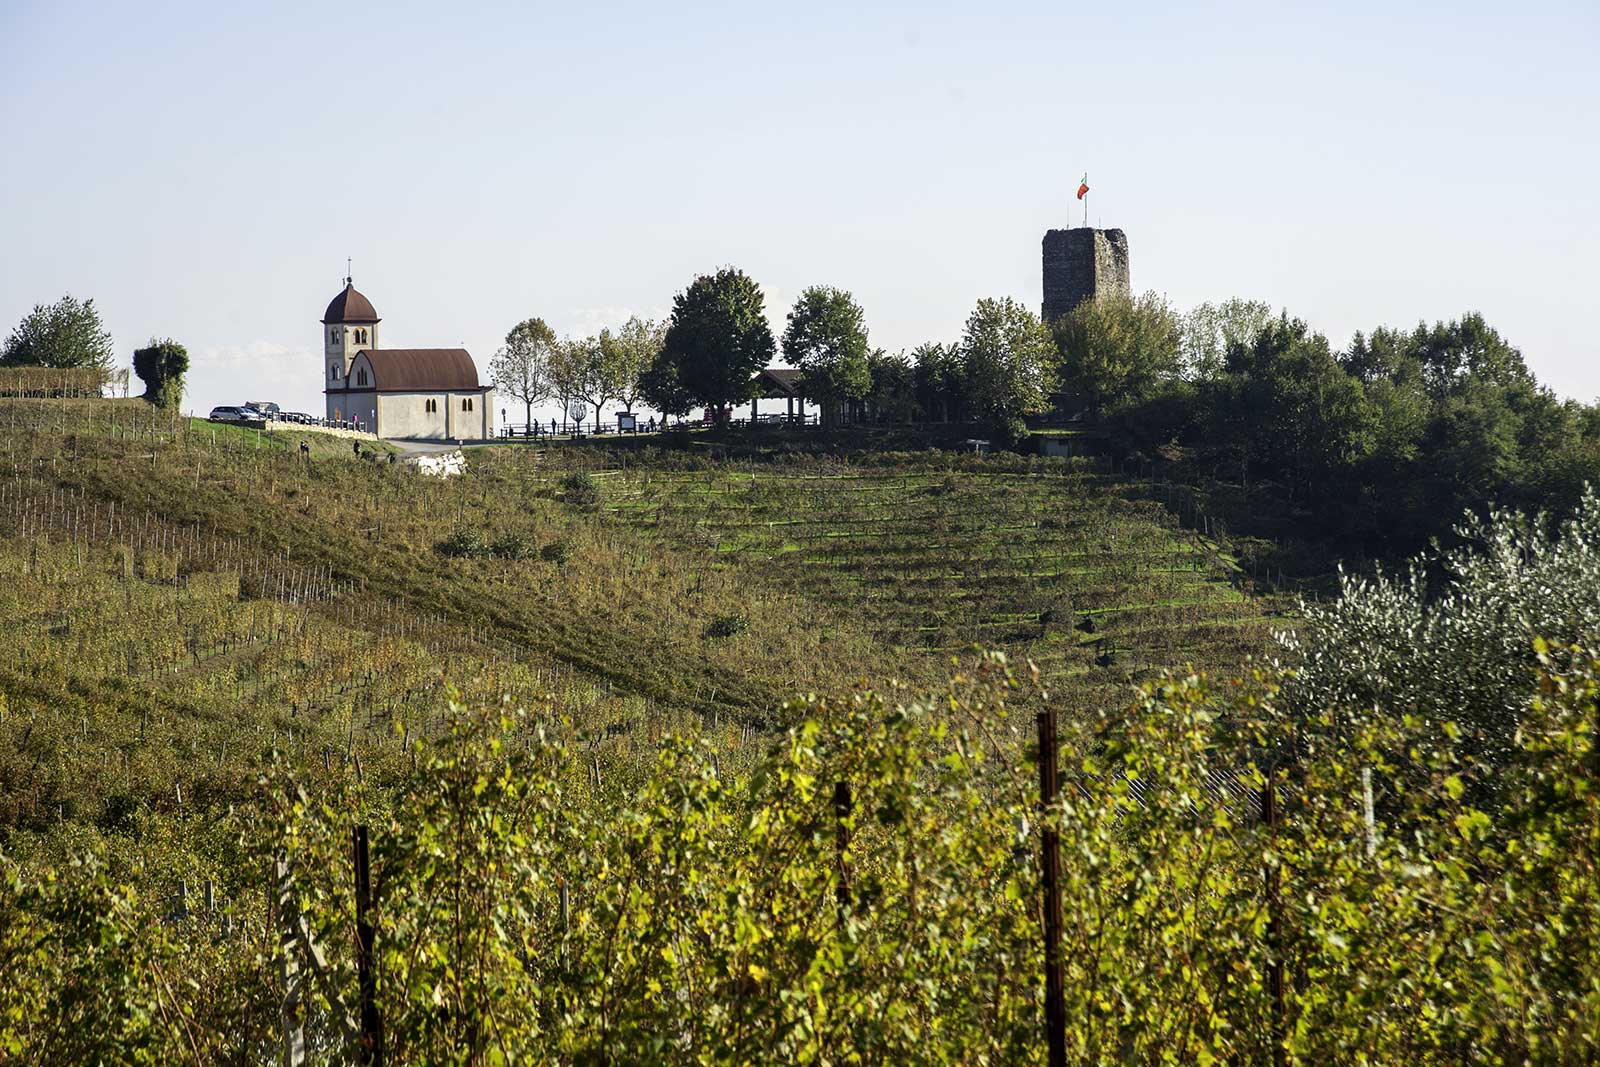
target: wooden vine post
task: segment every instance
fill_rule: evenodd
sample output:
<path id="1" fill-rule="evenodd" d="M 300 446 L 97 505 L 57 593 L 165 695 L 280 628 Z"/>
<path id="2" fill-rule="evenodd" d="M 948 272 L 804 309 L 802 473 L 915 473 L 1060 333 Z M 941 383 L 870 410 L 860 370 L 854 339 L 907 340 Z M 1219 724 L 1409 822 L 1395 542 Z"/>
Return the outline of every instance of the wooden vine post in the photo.
<path id="1" fill-rule="evenodd" d="M 1272 999 L 1270 1032 L 1272 1044 L 1272 1061 L 1275 1067 L 1281 1067 L 1286 1061 L 1287 1008 L 1283 956 L 1283 937 L 1281 907 L 1279 897 L 1279 867 L 1269 863 L 1264 870 L 1266 900 L 1269 921 L 1267 933 L 1268 949 L 1267 964 L 1270 992 Z M 1275 774 L 1275 770 L 1268 774 L 1262 792 L 1262 817 L 1267 829 L 1269 847 L 1274 846 L 1279 817 Z"/>
<path id="2" fill-rule="evenodd" d="M 364 1064 L 381 1064 L 383 1060 L 383 1041 L 381 1020 L 376 1001 L 376 980 L 374 955 L 375 933 L 371 913 L 373 904 L 371 887 L 368 833 L 366 825 L 357 825 L 354 830 L 355 870 L 355 894 L 361 1037 L 356 1060 Z"/>
<path id="3" fill-rule="evenodd" d="M 1045 974 L 1045 1019 L 1049 1067 L 1066 1067 L 1066 1028 L 1062 950 L 1062 907 L 1060 881 L 1060 850 L 1059 833 L 1050 820 L 1050 813 L 1058 797 L 1057 722 L 1055 709 L 1051 707 L 1037 715 L 1039 747 L 1041 826 L 1041 866 L 1043 897 L 1043 923 Z"/>
<path id="4" fill-rule="evenodd" d="M 835 783 L 833 802 L 836 826 L 837 872 L 836 900 L 842 925 L 845 913 L 851 902 L 852 889 L 848 850 L 850 846 L 850 834 L 848 822 L 853 810 L 853 797 L 849 785 L 841 779 Z"/>

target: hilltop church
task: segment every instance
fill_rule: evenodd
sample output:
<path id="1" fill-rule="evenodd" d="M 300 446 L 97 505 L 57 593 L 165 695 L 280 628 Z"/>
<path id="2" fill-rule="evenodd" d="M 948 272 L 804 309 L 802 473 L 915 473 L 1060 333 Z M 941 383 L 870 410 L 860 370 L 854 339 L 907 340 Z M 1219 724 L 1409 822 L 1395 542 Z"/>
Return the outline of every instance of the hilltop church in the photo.
<path id="1" fill-rule="evenodd" d="M 378 339 L 379 318 L 368 298 L 355 289 L 349 276 L 344 289 L 329 303 L 322 321 L 324 330 L 326 418 L 352 422 L 382 438 L 422 439 L 448 441 L 489 439 L 493 431 L 491 388 L 480 383 L 476 366 L 466 349 L 381 349 Z"/>

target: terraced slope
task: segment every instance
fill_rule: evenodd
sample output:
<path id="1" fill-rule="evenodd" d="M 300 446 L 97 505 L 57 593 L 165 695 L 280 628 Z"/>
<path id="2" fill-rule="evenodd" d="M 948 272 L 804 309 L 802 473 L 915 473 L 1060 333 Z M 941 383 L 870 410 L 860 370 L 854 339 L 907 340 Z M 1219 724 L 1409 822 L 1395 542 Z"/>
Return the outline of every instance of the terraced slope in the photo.
<path id="1" fill-rule="evenodd" d="M 613 472 L 606 480 L 608 509 L 616 522 L 669 543 L 701 546 L 716 567 L 738 571 L 747 582 L 803 598 L 821 612 L 806 624 L 852 619 L 864 624 L 900 656 L 963 651 L 974 644 L 1004 648 L 1033 660 L 1059 691 L 1074 677 L 1098 683 L 1184 663 L 1232 667 L 1265 648 L 1287 605 L 1245 593 L 1242 575 L 1213 542 L 1181 527 L 1161 505 L 1131 496 L 1126 485 L 1056 465 L 1000 461 L 956 472 L 913 462 L 886 468 L 839 470 L 769 467 L 672 473 L 646 469 Z"/>

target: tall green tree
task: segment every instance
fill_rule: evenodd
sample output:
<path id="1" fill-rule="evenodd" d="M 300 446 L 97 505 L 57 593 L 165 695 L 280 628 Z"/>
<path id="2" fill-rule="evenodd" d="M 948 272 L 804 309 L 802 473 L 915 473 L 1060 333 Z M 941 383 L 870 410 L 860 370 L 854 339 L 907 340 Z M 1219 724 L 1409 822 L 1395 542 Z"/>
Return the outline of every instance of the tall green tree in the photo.
<path id="1" fill-rule="evenodd" d="M 594 365 L 599 361 L 598 338 L 590 336 L 579 338 L 567 338 L 560 341 L 553 350 L 550 367 L 552 396 L 561 404 L 563 421 L 568 418 L 573 401 L 580 400 L 588 402 Z"/>
<path id="2" fill-rule="evenodd" d="M 652 383 L 669 383 L 694 403 L 709 408 L 716 423 L 725 423 L 731 406 L 750 398 L 754 376 L 769 363 L 775 353 L 775 343 L 764 312 L 764 297 L 758 285 L 740 270 L 728 267 L 711 275 L 702 275 L 675 297 L 673 310 L 662 348 L 653 366 Z"/>
<path id="3" fill-rule="evenodd" d="M 814 286 L 804 290 L 789 313 L 783 340 L 784 357 L 803 372 L 801 386 L 804 395 L 819 404 L 825 425 L 832 425 L 842 404 L 866 397 L 873 384 L 868 362 L 869 346 L 863 311 L 847 291 L 825 286 Z"/>
<path id="4" fill-rule="evenodd" d="M 490 373 L 496 389 L 525 403 L 525 422 L 531 424 L 532 406 L 552 396 L 551 363 L 559 343 L 553 330 L 540 318 L 535 317 L 522 321 L 506 335 L 505 343 L 490 361 Z"/>
<path id="5" fill-rule="evenodd" d="M 603 330 L 600 339 L 609 371 L 613 375 L 616 398 L 623 403 L 625 411 L 631 412 L 634 404 L 642 397 L 644 373 L 652 366 L 664 343 L 666 326 L 653 320 L 645 320 L 636 315 L 630 317 L 618 331 Z"/>
<path id="6" fill-rule="evenodd" d="M 1202 303 L 1180 317 L 1179 326 L 1182 373 L 1188 380 L 1196 382 L 1213 380 L 1225 372 L 1227 352 L 1236 345 L 1252 345 L 1257 335 L 1274 319 L 1271 307 L 1263 302 L 1233 298 L 1218 304 Z"/>
<path id="7" fill-rule="evenodd" d="M 144 399 L 160 409 L 176 410 L 180 404 L 184 388 L 184 377 L 189 366 L 189 359 L 186 347 L 169 338 L 161 341 L 152 338 L 148 346 L 135 350 L 133 357 L 133 370 L 146 384 Z"/>
<path id="8" fill-rule="evenodd" d="M 966 322 L 960 348 L 965 389 L 972 416 L 1005 436 L 1016 438 L 1025 431 L 1024 419 L 1045 409 L 1050 391 L 1055 387 L 1058 353 L 1049 329 L 1029 310 L 1009 298 L 980 300 Z"/>
<path id="9" fill-rule="evenodd" d="M 1053 323 L 1056 344 L 1060 351 L 1062 373 L 1067 385 L 1078 392 L 1091 414 L 1098 417 L 1108 405 L 1145 399 L 1159 386 L 1181 376 L 1182 335 L 1179 319 L 1164 297 L 1152 292 L 1136 298 L 1117 296 L 1083 302 Z"/>
<path id="10" fill-rule="evenodd" d="M 940 422 L 946 422 L 964 417 L 964 379 L 959 345 L 930 342 L 917 346 L 912 352 L 914 390 L 924 418 Z"/>
<path id="11" fill-rule="evenodd" d="M 868 356 L 870 387 L 866 400 L 878 420 L 893 422 L 906 422 L 915 418 L 919 410 L 916 392 L 915 370 L 909 357 L 903 353 L 891 354 L 876 348 Z"/>
<path id="12" fill-rule="evenodd" d="M 95 308 L 93 298 L 80 302 L 69 294 L 50 305 L 38 305 L 13 329 L 0 352 L 0 366 L 110 369 L 113 359 L 113 343 Z"/>

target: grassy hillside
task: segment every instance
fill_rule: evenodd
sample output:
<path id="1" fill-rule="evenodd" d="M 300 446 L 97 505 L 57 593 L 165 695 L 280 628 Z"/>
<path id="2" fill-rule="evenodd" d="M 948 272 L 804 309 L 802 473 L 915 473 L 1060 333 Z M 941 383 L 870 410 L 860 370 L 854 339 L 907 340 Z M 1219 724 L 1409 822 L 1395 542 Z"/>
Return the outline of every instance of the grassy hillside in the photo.
<path id="1" fill-rule="evenodd" d="M 0 617 L 9 638 L 0 673 L 0 1057 L 40 1063 L 281 1062 L 281 1044 L 303 1034 L 316 1062 L 358 1062 L 362 1034 L 383 1033 L 389 1063 L 1043 1062 L 1039 858 L 1047 825 L 1061 834 L 1063 990 L 1074 1062 L 1269 1062 L 1286 1044 L 1304 1061 L 1456 1063 L 1503 1019 L 1580 1018 L 1593 955 L 1595 805 L 1590 750 L 1597 663 L 1542 664 L 1545 703 L 1498 813 L 1476 811 L 1449 746 L 1429 749 L 1401 791 L 1393 764 L 1431 741 L 1402 715 L 1323 733 L 1273 700 L 1275 673 L 1223 685 L 1192 677 L 1131 688 L 1166 662 L 1232 669 L 1263 648 L 1286 606 L 1255 594 L 1224 546 L 1177 524 L 1149 486 L 1064 462 L 939 454 L 716 460 L 675 452 L 493 446 L 473 450 L 467 475 L 440 481 L 331 446 L 301 457 L 292 438 L 218 432 L 130 405 L 0 404 Z M 1041 819 L 1033 713 L 1047 702 L 1063 719 L 1062 802 Z M 1254 817 L 1262 752 L 1305 754 L 1282 782 L 1283 820 Z M 1587 1062 L 1593 1026 L 1540 1024 L 1547 1062 Z M 1498 1038 L 1502 1062 L 1534 1062 L 1525 1025 Z M 376 945 L 365 982 L 356 948 L 362 913 Z M 1267 992 L 1286 970 L 1296 976 L 1286 1009 Z M 370 886 L 360 880 L 355 841 L 370 841 Z M 1575 783 L 1561 803 L 1547 802 L 1550 781 Z"/>

